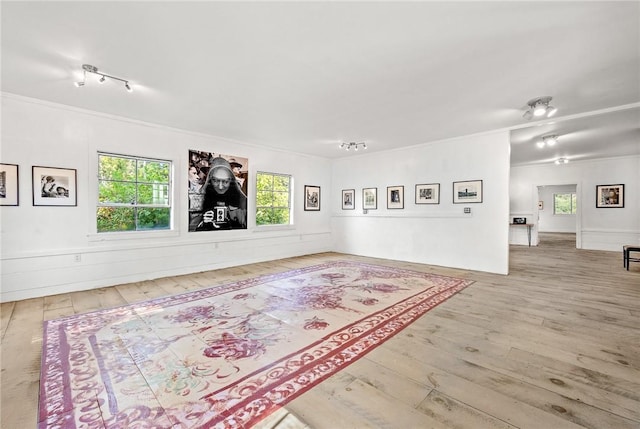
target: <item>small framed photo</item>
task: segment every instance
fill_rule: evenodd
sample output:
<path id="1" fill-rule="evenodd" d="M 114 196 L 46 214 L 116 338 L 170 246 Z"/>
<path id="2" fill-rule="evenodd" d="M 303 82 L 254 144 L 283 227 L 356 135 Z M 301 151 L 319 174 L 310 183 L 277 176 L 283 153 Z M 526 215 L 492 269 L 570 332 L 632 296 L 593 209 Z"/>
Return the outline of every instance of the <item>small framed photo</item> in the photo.
<path id="1" fill-rule="evenodd" d="M 363 204 L 363 210 L 373 210 L 377 209 L 377 188 L 363 188 L 362 192 Z"/>
<path id="2" fill-rule="evenodd" d="M 0 206 L 19 206 L 19 189 L 18 182 L 19 178 L 18 173 L 18 165 L 0 163 Z"/>
<path id="3" fill-rule="evenodd" d="M 415 189 L 415 204 L 440 204 L 439 190 L 440 192 L 440 184 L 416 184 Z"/>
<path id="4" fill-rule="evenodd" d="M 304 185 L 304 211 L 320 211 L 321 197 L 321 188 L 318 186 L 308 185 Z"/>
<path id="5" fill-rule="evenodd" d="M 77 173 L 75 169 L 57 168 L 34 166 L 32 168 L 33 194 L 33 206 L 77 206 Z"/>
<path id="6" fill-rule="evenodd" d="M 473 181 L 467 181 L 453 182 L 453 204 L 479 203 L 482 203 L 483 199 L 483 180 L 475 180 Z"/>
<path id="7" fill-rule="evenodd" d="M 404 209 L 404 186 L 391 186 L 387 188 L 387 209 Z"/>
<path id="8" fill-rule="evenodd" d="M 624 208 L 624 184 L 615 184 L 611 185 L 596 185 L 596 208 Z"/>
<path id="9" fill-rule="evenodd" d="M 342 190 L 342 209 L 345 210 L 354 210 L 355 208 L 355 189 L 345 189 L 347 190 Z"/>

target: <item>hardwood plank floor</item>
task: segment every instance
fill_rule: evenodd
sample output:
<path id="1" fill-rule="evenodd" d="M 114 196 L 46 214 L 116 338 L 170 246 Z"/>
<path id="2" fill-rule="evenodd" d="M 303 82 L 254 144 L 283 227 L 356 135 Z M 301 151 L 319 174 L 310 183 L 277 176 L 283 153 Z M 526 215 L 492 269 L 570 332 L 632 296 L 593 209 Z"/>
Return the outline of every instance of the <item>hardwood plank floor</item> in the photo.
<path id="1" fill-rule="evenodd" d="M 348 259 L 472 279 L 477 282 L 431 311 L 371 353 L 289 403 L 287 407 L 259 424 L 260 428 L 474 428 L 640 428 L 640 264 L 632 264 L 629 271 L 624 270 L 620 252 L 575 250 L 575 234 L 541 234 L 539 247 L 512 246 L 510 250 L 510 274 L 505 276 L 425 265 L 331 253 L 306 256 L 54 296 L 1 304 L 0 313 L 2 342 L 0 428 L 36 428 L 43 320 L 111 307 L 339 259 Z"/>

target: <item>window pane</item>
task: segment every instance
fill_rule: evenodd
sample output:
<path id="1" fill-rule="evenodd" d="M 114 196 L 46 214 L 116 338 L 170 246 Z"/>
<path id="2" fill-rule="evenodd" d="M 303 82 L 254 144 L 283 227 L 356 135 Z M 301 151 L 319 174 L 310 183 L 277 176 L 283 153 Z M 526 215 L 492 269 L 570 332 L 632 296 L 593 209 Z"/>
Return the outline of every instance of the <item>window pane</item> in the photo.
<path id="1" fill-rule="evenodd" d="M 169 164 L 164 162 L 145 160 L 138 160 L 138 181 L 142 182 L 163 183 L 169 183 Z"/>
<path id="2" fill-rule="evenodd" d="M 259 191 L 268 190 L 272 190 L 273 186 L 273 176 L 268 174 L 261 173 L 257 173 L 257 190 Z"/>
<path id="3" fill-rule="evenodd" d="M 258 209 L 256 215 L 256 225 L 276 225 L 289 224 L 289 209 L 286 209 Z"/>
<path id="4" fill-rule="evenodd" d="M 99 158 L 99 176 L 101 179 L 112 180 L 135 181 L 135 168 L 136 164 L 134 159 L 130 159 L 119 157 L 100 155 Z"/>
<path id="5" fill-rule="evenodd" d="M 256 225 L 266 225 L 271 224 L 270 217 L 271 209 L 257 209 L 256 214 Z"/>
<path id="6" fill-rule="evenodd" d="M 136 200 L 136 190 L 135 183 L 100 181 L 99 184 L 99 203 L 115 203 L 134 204 Z"/>
<path id="7" fill-rule="evenodd" d="M 170 208 L 150 208 L 142 207 L 137 209 L 138 213 L 138 222 L 137 229 L 141 230 L 158 229 L 169 229 L 170 225 Z"/>
<path id="8" fill-rule="evenodd" d="M 271 207 L 273 203 L 273 196 L 272 192 L 268 191 L 258 191 L 256 195 L 256 205 L 259 207 Z"/>
<path id="9" fill-rule="evenodd" d="M 97 210 L 97 231 L 100 232 L 126 231 L 135 230 L 135 209 L 131 207 L 99 207 Z"/>
<path id="10" fill-rule="evenodd" d="M 571 193 L 567 193 L 565 194 L 554 194 L 554 214 L 560 214 L 558 215 L 567 214 L 571 214 L 575 213 L 575 203 L 574 205 L 575 198 L 575 194 Z"/>
<path id="11" fill-rule="evenodd" d="M 289 193 L 274 192 L 273 197 L 274 203 L 274 207 L 287 207 L 288 209 L 289 203 Z"/>
<path id="12" fill-rule="evenodd" d="M 576 213 L 577 201 L 577 197 L 575 193 L 573 194 L 572 195 L 572 214 L 574 214 Z"/>
<path id="13" fill-rule="evenodd" d="M 138 204 L 144 204 L 169 205 L 168 192 L 168 185 L 154 184 L 138 184 Z"/>
<path id="14" fill-rule="evenodd" d="M 288 192 L 289 190 L 289 177 L 275 175 L 274 178 L 274 191 L 283 191 Z"/>
<path id="15" fill-rule="evenodd" d="M 280 209 L 274 209 L 273 212 L 273 219 L 275 220 L 274 224 L 289 224 L 289 215 L 290 213 L 288 208 L 284 208 Z"/>

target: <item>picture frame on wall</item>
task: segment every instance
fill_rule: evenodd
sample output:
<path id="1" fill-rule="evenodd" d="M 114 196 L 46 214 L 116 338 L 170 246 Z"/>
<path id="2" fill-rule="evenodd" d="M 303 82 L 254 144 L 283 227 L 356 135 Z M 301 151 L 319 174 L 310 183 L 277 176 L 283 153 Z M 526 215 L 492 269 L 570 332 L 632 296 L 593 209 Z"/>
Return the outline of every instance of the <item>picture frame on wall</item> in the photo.
<path id="1" fill-rule="evenodd" d="M 189 221 L 189 232 L 204 232 L 236 230 L 248 228 L 247 197 L 249 182 L 249 159 L 241 156 L 196 150 L 188 150 L 189 159 L 187 175 L 188 179 L 188 201 L 187 214 Z"/>
<path id="2" fill-rule="evenodd" d="M 32 180 L 33 202 L 33 206 L 77 206 L 77 169 L 32 166 Z"/>
<path id="3" fill-rule="evenodd" d="M 608 185 L 596 185 L 596 208 L 624 208 L 624 184 L 612 184 Z"/>
<path id="4" fill-rule="evenodd" d="M 404 209 L 404 186 L 391 186 L 387 188 L 387 209 Z"/>
<path id="5" fill-rule="evenodd" d="M 18 165 L 10 164 L 0 163 L 0 206 L 19 206 L 19 174 L 18 176 L 19 169 Z"/>
<path id="6" fill-rule="evenodd" d="M 321 203 L 321 190 L 320 186 L 308 185 L 304 185 L 304 211 L 320 211 Z"/>
<path id="7" fill-rule="evenodd" d="M 371 188 L 363 188 L 362 191 L 363 206 L 363 210 L 377 210 L 377 190 L 376 186 Z"/>
<path id="8" fill-rule="evenodd" d="M 440 190 L 440 183 L 434 184 L 415 184 L 415 204 L 440 204 L 440 198 L 439 194 Z"/>
<path id="9" fill-rule="evenodd" d="M 346 190 L 342 190 L 342 209 L 345 210 L 354 210 L 355 208 L 355 189 L 344 189 Z"/>
<path id="10" fill-rule="evenodd" d="M 463 181 L 453 182 L 453 204 L 479 203 L 483 203 L 483 180 L 473 180 L 471 181 Z"/>

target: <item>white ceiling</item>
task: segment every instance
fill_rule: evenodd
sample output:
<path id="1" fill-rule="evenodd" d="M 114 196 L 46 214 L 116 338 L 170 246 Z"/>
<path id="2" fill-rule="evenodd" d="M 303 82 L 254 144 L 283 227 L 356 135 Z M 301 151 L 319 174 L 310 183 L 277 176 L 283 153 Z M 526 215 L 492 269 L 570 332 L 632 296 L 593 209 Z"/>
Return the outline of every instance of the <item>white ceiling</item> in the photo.
<path id="1" fill-rule="evenodd" d="M 332 158 L 354 155 L 337 149 L 338 142 L 364 141 L 373 152 L 499 129 L 513 129 L 512 164 L 547 162 L 557 155 L 536 149 L 532 143 L 544 133 L 568 134 L 554 150 L 577 160 L 640 153 L 640 2 L 616 2 L 242 2 L 2 2 L 2 91 L 265 146 Z M 553 96 L 552 104 L 559 109 L 556 124 L 523 129 L 529 123 L 521 117 L 527 100 L 544 95 Z M 82 89 L 71 84 L 82 78 L 81 65 L 86 63 L 131 82 L 135 92 L 127 93 L 117 81 L 102 85 L 90 79 Z M 587 112 L 611 111 L 607 114 L 584 116 Z"/>

